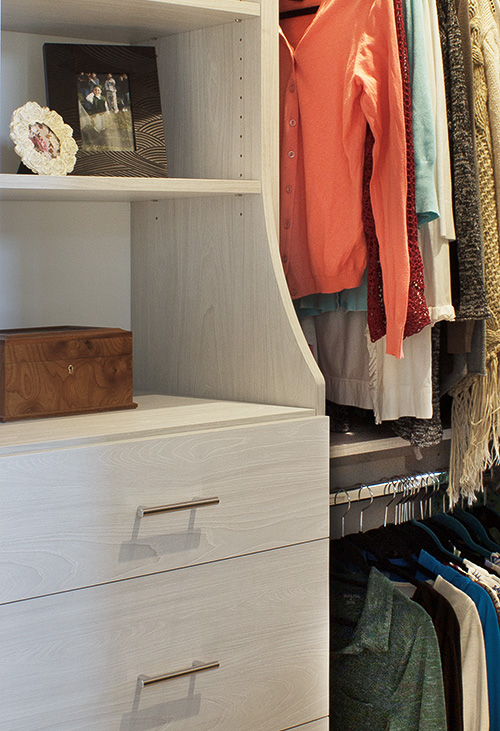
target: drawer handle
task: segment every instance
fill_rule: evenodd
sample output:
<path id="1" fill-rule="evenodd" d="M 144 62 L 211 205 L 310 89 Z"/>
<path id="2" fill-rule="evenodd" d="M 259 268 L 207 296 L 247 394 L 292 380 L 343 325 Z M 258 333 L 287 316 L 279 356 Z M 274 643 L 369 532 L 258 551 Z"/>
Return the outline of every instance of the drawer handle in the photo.
<path id="1" fill-rule="evenodd" d="M 143 675 L 138 675 L 138 680 L 143 688 L 150 685 L 178 678 L 187 676 L 206 671 L 219 668 L 221 663 L 217 662 L 212 662 L 206 664 L 195 666 L 163 675 L 150 677 Z"/>
<path id="2" fill-rule="evenodd" d="M 191 501 L 176 503 L 168 505 L 151 507 L 139 506 L 137 510 L 138 517 L 144 517 L 144 516 L 177 511 L 181 510 L 192 509 L 199 507 L 210 506 L 219 504 L 220 500 L 216 497 L 209 498 Z"/>

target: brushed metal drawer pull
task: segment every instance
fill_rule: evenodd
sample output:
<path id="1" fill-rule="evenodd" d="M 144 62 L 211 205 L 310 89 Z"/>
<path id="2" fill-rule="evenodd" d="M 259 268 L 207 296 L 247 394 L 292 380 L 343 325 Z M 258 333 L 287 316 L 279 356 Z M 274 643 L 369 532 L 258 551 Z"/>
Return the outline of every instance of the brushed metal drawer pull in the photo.
<path id="1" fill-rule="evenodd" d="M 176 503 L 168 505 L 151 507 L 139 506 L 137 510 L 137 513 L 139 517 L 156 514 L 196 508 L 200 507 L 216 505 L 220 502 L 219 498 L 213 497 L 214 498 L 209 498 L 191 501 Z"/>
<path id="2" fill-rule="evenodd" d="M 150 677 L 143 675 L 138 675 L 138 680 L 142 687 L 143 687 L 177 678 L 183 677 L 210 670 L 220 668 L 220 662 L 212 662 L 206 664 L 195 666 L 163 675 Z"/>

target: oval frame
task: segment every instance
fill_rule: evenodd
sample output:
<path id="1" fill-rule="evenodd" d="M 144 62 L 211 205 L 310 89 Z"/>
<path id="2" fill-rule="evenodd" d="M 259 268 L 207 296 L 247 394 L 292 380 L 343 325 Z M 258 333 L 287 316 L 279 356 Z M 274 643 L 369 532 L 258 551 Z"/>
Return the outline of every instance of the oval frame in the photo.
<path id="1" fill-rule="evenodd" d="M 52 175 L 59 176 L 69 174 L 75 167 L 78 146 L 73 137 L 73 130 L 58 113 L 46 107 L 41 107 L 37 102 L 28 102 L 13 112 L 10 127 L 10 136 L 15 144 L 15 151 L 19 156 L 25 166 L 34 172 L 43 175 Z M 30 137 L 30 126 L 37 123 L 42 124 L 49 128 L 58 138 L 60 145 L 60 149 L 57 157 L 51 158 L 36 148 Z"/>

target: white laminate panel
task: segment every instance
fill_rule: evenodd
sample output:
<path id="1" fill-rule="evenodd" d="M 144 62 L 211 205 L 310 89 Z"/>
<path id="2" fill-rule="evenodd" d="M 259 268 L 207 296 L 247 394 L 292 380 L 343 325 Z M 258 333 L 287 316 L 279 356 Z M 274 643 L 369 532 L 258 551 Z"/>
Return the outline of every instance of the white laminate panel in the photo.
<path id="1" fill-rule="evenodd" d="M 129 439 L 140 438 L 207 429 L 300 418 L 313 414 L 312 410 L 300 408 L 274 406 L 265 404 L 190 398 L 155 394 L 133 397 L 139 408 L 111 412 L 27 420 L 0 424 L 0 456 L 38 450 L 55 449 Z"/>
<path id="2" fill-rule="evenodd" d="M 324 381 L 309 351 L 306 359 L 306 346 L 283 283 L 283 272 L 278 286 L 276 267 L 281 264 L 272 258 L 263 218 L 262 200 L 258 197 L 182 200 L 132 204 L 132 279 L 135 289 L 143 295 L 132 299 L 132 328 L 134 332 L 134 372 L 138 388 L 153 391 L 165 389 L 174 394 L 249 401 L 324 409 L 317 372 L 324 386 Z M 288 308 L 284 307 L 284 297 L 288 297 Z"/>
<path id="3" fill-rule="evenodd" d="M 138 43 L 160 35 L 185 32 L 195 28 L 202 28 L 256 16 L 260 13 L 260 3 L 249 0 L 107 0 L 106 4 L 98 0 L 81 0 L 69 3 L 65 0 L 2 0 L 2 24 L 4 29 L 32 33 L 57 33 L 71 37 L 85 37 L 117 43 Z"/>
<path id="4" fill-rule="evenodd" d="M 0 601 L 5 602 L 213 560 L 328 536 L 328 421 L 325 416 L 308 419 L 139 440 L 133 440 L 85 448 L 48 451 L 0 458 L 0 554 Z M 138 517 L 138 506 L 155 507 L 214 497 L 219 498 L 220 504 Z"/>
<path id="5" fill-rule="evenodd" d="M 150 731 L 167 728 L 171 731 L 278 731 L 327 715 L 328 709 L 328 539 L 226 561 L 7 605 L 0 606 L 0 730 L 5 731 L 81 731 Z M 137 679 L 140 674 L 154 676 L 213 661 L 221 663 L 218 669 L 140 689 Z"/>
<path id="6" fill-rule="evenodd" d="M 120 178 L 73 176 L 60 177 L 54 176 L 43 176 L 31 178 L 27 181 L 25 177 L 12 174 L 0 174 L 0 200 L 37 201 L 81 202 L 85 201 L 100 202 L 127 202 L 144 200 L 148 201 L 180 197 L 187 197 L 229 195 L 258 194 L 262 188 L 259 180 L 231 180 L 155 178 Z"/>

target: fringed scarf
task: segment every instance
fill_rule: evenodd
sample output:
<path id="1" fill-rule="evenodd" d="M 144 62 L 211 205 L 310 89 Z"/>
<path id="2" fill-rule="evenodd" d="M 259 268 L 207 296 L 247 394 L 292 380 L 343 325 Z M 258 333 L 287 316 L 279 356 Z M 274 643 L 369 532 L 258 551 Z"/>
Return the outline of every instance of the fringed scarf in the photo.
<path id="1" fill-rule="evenodd" d="M 482 473 L 500 460 L 500 376 L 499 372 L 500 356 L 500 260 L 498 219 L 491 133 L 488 115 L 488 93 L 478 14 L 479 10 L 478 0 L 469 0 L 469 11 L 471 32 L 473 67 L 474 120 L 480 187 L 480 203 L 483 228 L 485 271 L 485 282 L 488 305 L 492 315 L 486 322 L 486 375 L 469 375 L 450 391 L 453 397 L 452 416 L 452 431 L 449 492 L 451 500 L 455 502 L 462 496 L 474 502 L 476 492 L 483 489 Z"/>

